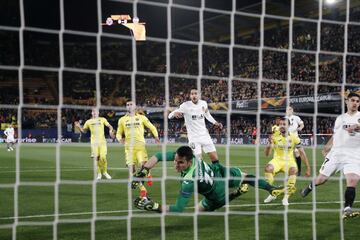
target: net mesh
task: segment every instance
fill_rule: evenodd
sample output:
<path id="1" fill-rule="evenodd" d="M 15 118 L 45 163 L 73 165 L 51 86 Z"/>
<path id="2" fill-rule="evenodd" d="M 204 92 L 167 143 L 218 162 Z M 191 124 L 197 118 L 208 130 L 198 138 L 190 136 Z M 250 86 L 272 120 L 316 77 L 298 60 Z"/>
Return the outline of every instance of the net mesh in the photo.
<path id="1" fill-rule="evenodd" d="M 221 162 L 227 166 L 238 166 L 261 177 L 266 161 L 262 153 L 269 129 L 275 117 L 284 115 L 285 106 L 293 105 L 306 124 L 301 143 L 306 146 L 312 169 L 312 177 L 316 175 L 322 160 L 319 148 L 332 135 L 330 130 L 337 115 L 344 112 L 344 95 L 349 91 L 359 91 L 360 83 L 358 73 L 360 59 L 358 37 L 360 1 L 338 0 L 333 6 L 327 1 L 265 1 L 224 1 L 221 5 L 216 1 L 161 0 L 157 1 L 115 1 L 95 0 L 84 7 L 84 1 L 72 6 L 68 0 L 54 1 L 59 4 L 44 14 L 43 19 L 34 18 L 38 11 L 31 0 L 4 1 L 11 10 L 8 14 L 4 12 L 0 27 L 2 42 L 0 47 L 4 57 L 0 58 L 2 123 L 16 121 L 18 141 L 13 163 L 8 156 L 1 167 L 6 179 L 0 183 L 4 204 L 0 211 L 0 236 L 21 240 L 28 233 L 38 233 L 40 238 L 66 239 L 78 234 L 85 239 L 101 239 L 106 236 L 122 239 L 138 239 L 141 235 L 139 228 L 149 234 L 146 227 L 156 227 L 156 234 L 148 238 L 174 239 L 184 237 L 199 239 L 209 233 L 228 240 L 241 234 L 250 238 L 277 238 L 292 239 L 295 235 L 316 239 L 328 238 L 327 222 L 339 231 L 329 237 L 344 239 L 355 234 L 352 229 L 346 228 L 341 217 L 343 206 L 343 175 L 336 175 L 330 179 L 331 194 L 327 197 L 323 189 L 314 191 L 310 202 L 296 197 L 287 208 L 277 204 L 262 205 L 264 194 L 256 189 L 240 203 L 228 203 L 222 210 L 203 214 L 196 209 L 177 214 L 172 213 L 150 214 L 139 211 L 133 208 L 134 193 L 128 185 L 127 170 L 119 156 L 118 143 L 110 144 L 108 161 L 115 176 L 111 181 L 96 182 L 96 162 L 86 163 L 85 167 L 71 161 L 89 154 L 89 144 L 68 144 L 67 141 L 88 141 L 88 136 L 73 135 L 73 120 L 86 120 L 92 107 L 99 107 L 102 114 L 113 119 L 112 125 L 116 128 L 118 117 L 126 111 L 124 102 L 131 100 L 137 102 L 159 129 L 162 137 L 161 147 L 150 146 L 150 153 L 172 149 L 172 143 L 184 141 L 182 122 L 167 120 L 166 113 L 188 99 L 189 90 L 194 87 L 200 90 L 216 119 L 224 124 L 225 129 L 220 131 L 209 126 L 209 130 L 221 153 Z M 155 176 L 156 188 L 148 190 L 163 204 L 175 202 L 179 177 L 170 170 L 171 166 L 164 161 Z M 147 42 L 136 42 L 126 29 L 100 25 L 109 15 L 120 12 L 145 19 L 148 33 Z M 115 221 L 126 234 L 116 237 L 104 234 L 107 228 L 101 224 Z M 53 160 L 36 165 L 36 161 L 43 153 Z M 298 188 L 310 181 L 304 177 L 298 177 Z M 312 229 L 301 232 L 295 221 L 306 222 L 300 227 Z M 192 207 L 203 198 L 194 194 Z M 87 224 L 79 230 L 69 226 L 75 224 Z M 272 231 L 265 228 L 275 222 L 279 222 Z M 285 183 L 286 174 L 275 179 Z M 237 231 L 239 222 L 248 228 Z M 115 226 L 109 233 L 120 234 Z M 116 202 L 113 207 L 106 205 L 109 200 Z M 44 24 L 52 16 L 58 20 Z M 83 8 L 89 11 L 83 14 L 76 14 Z M 40 226 L 49 229 L 44 233 L 39 230 Z M 71 208 L 63 202 L 74 202 Z M 35 140 L 46 144 L 32 144 Z M 114 197 L 108 196 L 114 190 Z M 246 224 L 243 219 L 251 219 Z"/>

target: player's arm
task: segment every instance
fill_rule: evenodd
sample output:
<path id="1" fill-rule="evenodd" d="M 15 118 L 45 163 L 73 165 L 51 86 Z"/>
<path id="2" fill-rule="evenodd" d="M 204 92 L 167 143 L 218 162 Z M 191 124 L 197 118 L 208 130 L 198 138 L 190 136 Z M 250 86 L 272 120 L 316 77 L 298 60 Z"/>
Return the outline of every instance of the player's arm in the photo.
<path id="1" fill-rule="evenodd" d="M 206 119 L 214 125 L 220 128 L 221 130 L 223 127 L 222 123 L 217 122 L 210 113 L 210 112 L 207 108 L 204 115 Z"/>
<path id="2" fill-rule="evenodd" d="M 166 212 L 183 212 L 189 201 L 192 194 L 194 190 L 194 185 L 193 181 L 183 181 L 181 189 L 177 198 L 176 203 L 172 205 L 166 206 Z"/>
<path id="3" fill-rule="evenodd" d="M 143 123 L 151 132 L 155 139 L 157 143 L 160 143 L 159 136 L 158 137 L 158 132 L 155 126 L 151 123 L 147 117 L 143 116 Z"/>
<path id="4" fill-rule="evenodd" d="M 270 134 L 268 139 L 268 143 L 265 148 L 265 156 L 267 156 L 267 157 L 271 155 L 273 146 L 273 136 L 274 135 Z"/>
<path id="5" fill-rule="evenodd" d="M 304 122 L 301 120 L 300 119 L 299 126 L 297 129 L 299 132 L 304 128 Z"/>
<path id="6" fill-rule="evenodd" d="M 122 125 L 122 120 L 121 117 L 118 121 L 118 126 L 116 134 L 116 139 L 117 139 L 120 144 L 121 142 L 124 131 L 123 124 Z"/>
<path id="7" fill-rule="evenodd" d="M 106 118 L 102 118 L 104 119 L 104 125 L 109 128 L 109 134 L 111 138 L 114 138 L 115 137 L 113 131 L 114 130 L 112 126 L 107 120 Z"/>
<path id="8" fill-rule="evenodd" d="M 347 132 L 352 133 L 356 131 L 359 131 L 360 129 L 360 124 L 352 124 L 350 127 L 346 128 L 346 130 Z"/>
<path id="9" fill-rule="evenodd" d="M 185 113 L 185 108 L 184 104 L 181 104 L 179 108 L 174 110 L 175 111 L 173 111 L 168 115 L 168 119 L 173 119 L 174 117 L 177 118 L 182 118 L 184 113 Z"/>
<path id="10" fill-rule="evenodd" d="M 208 109 L 207 104 L 206 107 L 204 115 L 207 120 L 214 125 L 220 128 L 221 130 L 223 127 L 223 125 L 215 120 Z"/>
<path id="11" fill-rule="evenodd" d="M 89 128 L 89 125 L 87 120 L 82 128 L 80 124 L 77 120 L 74 124 L 82 133 L 86 133 Z"/>
<path id="12" fill-rule="evenodd" d="M 8 129 L 5 129 L 4 133 L 7 138 L 9 134 L 8 132 Z"/>
<path id="13" fill-rule="evenodd" d="M 180 192 L 178 196 L 175 204 L 171 205 L 166 205 L 162 206 L 162 205 L 154 201 L 146 199 L 142 200 L 138 199 L 135 200 L 135 206 L 139 208 L 139 209 L 143 209 L 149 211 L 154 211 L 160 213 L 165 211 L 166 212 L 183 212 L 188 203 L 193 192 L 194 187 L 193 185 L 193 181 L 189 180 L 191 181 L 184 181 L 181 188 Z"/>
<path id="14" fill-rule="evenodd" d="M 149 171 L 160 161 L 174 161 L 176 152 L 172 151 L 168 151 L 167 153 L 166 151 L 164 156 L 162 152 L 159 152 L 154 155 L 143 165 L 142 165 L 141 169 L 137 171 L 134 175 L 135 179 L 131 182 L 132 189 L 136 189 L 140 183 L 141 179 L 148 175 Z"/>
<path id="15" fill-rule="evenodd" d="M 149 171 L 151 169 L 160 161 L 174 161 L 176 152 L 172 151 L 167 151 L 164 156 L 162 152 L 159 152 L 154 155 L 146 162 L 145 163 L 140 170 L 136 173 L 134 174 L 137 174 L 145 170 L 145 171 Z M 145 173 L 144 177 L 146 175 Z M 143 174 L 138 174 L 141 175 Z"/>

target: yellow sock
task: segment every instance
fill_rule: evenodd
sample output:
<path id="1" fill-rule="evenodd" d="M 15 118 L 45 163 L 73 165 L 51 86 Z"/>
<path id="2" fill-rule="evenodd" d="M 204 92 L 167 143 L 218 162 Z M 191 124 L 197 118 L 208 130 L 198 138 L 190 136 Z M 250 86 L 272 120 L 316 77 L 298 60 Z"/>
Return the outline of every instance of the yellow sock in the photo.
<path id="1" fill-rule="evenodd" d="M 103 171 L 104 173 L 107 172 L 107 161 L 105 158 L 103 161 Z"/>
<path id="2" fill-rule="evenodd" d="M 274 183 L 274 174 L 273 173 L 269 173 L 265 172 L 265 178 L 267 182 L 271 185 Z"/>
<path id="3" fill-rule="evenodd" d="M 97 162 L 97 172 L 98 174 L 101 173 L 101 164 L 99 159 Z"/>
<path id="4" fill-rule="evenodd" d="M 296 191 L 295 185 L 296 183 L 296 175 L 290 175 L 288 178 L 287 184 L 288 190 L 288 194 L 290 195 Z"/>

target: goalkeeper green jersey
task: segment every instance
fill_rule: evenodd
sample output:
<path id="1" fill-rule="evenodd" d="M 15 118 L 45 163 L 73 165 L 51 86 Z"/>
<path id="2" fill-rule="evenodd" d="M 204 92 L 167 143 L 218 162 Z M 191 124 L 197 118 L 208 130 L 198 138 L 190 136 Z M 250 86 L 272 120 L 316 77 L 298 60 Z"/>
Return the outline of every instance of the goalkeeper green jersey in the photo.
<path id="1" fill-rule="evenodd" d="M 211 209 L 206 209 L 210 211 L 220 207 L 225 204 L 225 181 L 220 180 L 216 180 L 213 178 L 225 178 L 226 168 L 219 164 L 208 164 L 202 160 L 198 160 L 193 158 L 192 162 L 192 166 L 185 170 L 181 172 L 181 189 L 175 205 L 170 205 L 170 212 L 182 212 L 187 204 L 191 196 L 194 191 L 194 181 L 196 173 L 198 174 L 197 187 L 198 193 L 205 197 L 206 202 L 211 202 L 211 204 L 207 204 L 205 205 L 211 205 Z M 241 172 L 239 168 L 230 168 L 230 175 L 233 177 L 237 177 L 237 179 L 229 179 L 229 187 L 236 187 L 240 186 L 241 180 Z M 174 161 L 176 152 L 166 152 L 164 160 L 163 155 L 160 151 L 156 156 L 159 161 Z"/>

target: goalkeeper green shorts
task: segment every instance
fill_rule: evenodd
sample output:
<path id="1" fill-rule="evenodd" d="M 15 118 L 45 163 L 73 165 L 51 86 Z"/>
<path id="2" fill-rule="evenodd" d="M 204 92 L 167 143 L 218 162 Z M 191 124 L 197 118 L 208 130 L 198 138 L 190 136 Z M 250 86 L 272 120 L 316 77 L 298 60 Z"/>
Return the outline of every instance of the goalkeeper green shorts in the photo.
<path id="1" fill-rule="evenodd" d="M 225 182 L 223 181 L 218 181 L 218 180 L 213 183 L 217 185 L 215 186 L 214 187 L 214 191 L 208 194 L 201 200 L 200 205 L 207 211 L 213 211 L 219 208 L 220 208 L 226 204 L 225 189 Z M 242 180 L 242 175 L 243 175 L 240 169 L 238 168 L 232 167 L 234 168 L 229 168 L 230 176 L 228 187 L 231 188 L 236 188 L 240 187 Z M 222 170 L 222 171 L 226 173 L 226 169 L 224 166 Z M 234 177 L 238 179 L 231 179 L 231 177 Z"/>

